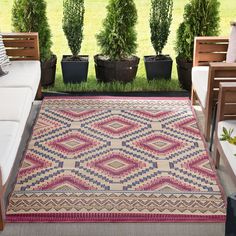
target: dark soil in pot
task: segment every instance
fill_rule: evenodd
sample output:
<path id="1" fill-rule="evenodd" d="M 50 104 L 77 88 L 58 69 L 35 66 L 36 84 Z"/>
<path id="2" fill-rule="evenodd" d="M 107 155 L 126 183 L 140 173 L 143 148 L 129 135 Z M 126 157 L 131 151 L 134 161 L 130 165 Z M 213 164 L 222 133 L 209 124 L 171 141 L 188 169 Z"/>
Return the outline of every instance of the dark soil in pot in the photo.
<path id="1" fill-rule="evenodd" d="M 89 60 L 89 56 L 87 55 L 82 55 L 77 57 L 73 57 L 69 55 L 64 55 L 61 62 L 63 78 L 64 83 L 66 84 L 70 83 L 74 84 L 84 82 L 88 81 L 87 80 L 88 72 Z"/>
<path id="2" fill-rule="evenodd" d="M 131 82 L 135 79 L 137 72 L 140 59 L 138 57 L 134 56 L 125 60 L 113 61 L 101 55 L 97 55 L 95 56 L 94 57 L 95 65 L 96 77 L 99 82 L 112 82 L 117 81 L 125 83 Z"/>
<path id="3" fill-rule="evenodd" d="M 190 91 L 192 86 L 192 72 L 193 62 L 190 62 L 176 58 L 177 67 L 178 77 L 181 88 L 185 89 L 186 90 Z"/>
<path id="4" fill-rule="evenodd" d="M 56 70 L 57 59 L 56 55 L 52 55 L 51 59 L 47 60 L 48 61 L 41 62 L 41 85 L 44 87 L 46 87 L 54 85 L 55 80 Z"/>
<path id="5" fill-rule="evenodd" d="M 148 80 L 161 79 L 171 79 L 172 69 L 173 61 L 169 55 L 161 55 L 159 56 L 145 56 L 144 59 L 145 66 L 147 78 Z"/>

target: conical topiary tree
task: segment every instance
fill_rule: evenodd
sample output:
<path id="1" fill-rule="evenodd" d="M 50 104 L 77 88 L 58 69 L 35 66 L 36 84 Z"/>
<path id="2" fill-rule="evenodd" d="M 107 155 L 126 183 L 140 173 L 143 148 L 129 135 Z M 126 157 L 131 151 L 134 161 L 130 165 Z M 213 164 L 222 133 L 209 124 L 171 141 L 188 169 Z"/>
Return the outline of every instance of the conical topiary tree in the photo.
<path id="1" fill-rule="evenodd" d="M 173 1 L 174 0 L 151 0 L 150 22 L 151 36 L 151 41 L 154 49 L 156 53 L 156 55 L 161 55 L 163 49 L 167 42 L 169 34 L 170 34 L 170 28 L 172 21 Z"/>
<path id="2" fill-rule="evenodd" d="M 84 0 L 64 0 L 63 5 L 63 29 L 67 39 L 69 47 L 72 53 L 74 59 L 77 58 L 79 53 L 80 53 L 83 36 L 84 16 L 85 9 L 84 4 Z"/>
<path id="3" fill-rule="evenodd" d="M 102 54 L 108 56 L 112 60 L 120 60 L 126 58 L 130 56 L 136 52 L 137 44 L 136 42 L 137 38 L 135 28 L 137 21 L 137 12 L 135 4 L 133 0 L 110 0 L 107 9 L 108 13 L 106 18 L 103 23 L 103 28 L 101 32 L 97 36 L 98 45 L 100 46 Z"/>
<path id="4" fill-rule="evenodd" d="M 190 0 L 188 4 L 185 6 L 184 13 L 184 20 L 180 25 L 177 31 L 177 38 L 175 48 L 177 55 L 176 62 L 177 60 L 178 78 L 182 88 L 190 90 L 192 85 L 191 78 L 194 48 L 194 38 L 197 36 L 217 36 L 219 32 L 219 25 L 220 21 L 219 10 L 220 4 L 218 0 Z"/>
<path id="5" fill-rule="evenodd" d="M 184 20 L 180 25 L 177 31 L 176 52 L 178 57 L 187 61 L 193 61 L 194 38 L 197 36 L 217 36 L 219 33 L 219 25 L 220 21 L 219 10 L 220 4 L 218 0 L 192 0 L 185 6 L 184 13 Z"/>
<path id="6" fill-rule="evenodd" d="M 22 32 L 38 32 L 39 36 L 39 42 L 41 61 L 45 61 L 51 58 L 52 54 L 51 49 L 52 44 L 51 37 L 51 33 L 48 22 L 46 14 L 46 2 L 43 0 L 14 0 L 12 11 L 12 23 L 15 31 Z"/>
<path id="7" fill-rule="evenodd" d="M 46 86 L 53 85 L 55 80 L 57 57 L 51 51 L 52 42 L 51 37 L 51 30 L 50 30 L 46 14 L 46 0 L 14 0 L 12 11 L 12 23 L 15 31 L 22 32 L 38 32 L 39 36 L 39 42 L 41 65 L 41 85 Z"/>

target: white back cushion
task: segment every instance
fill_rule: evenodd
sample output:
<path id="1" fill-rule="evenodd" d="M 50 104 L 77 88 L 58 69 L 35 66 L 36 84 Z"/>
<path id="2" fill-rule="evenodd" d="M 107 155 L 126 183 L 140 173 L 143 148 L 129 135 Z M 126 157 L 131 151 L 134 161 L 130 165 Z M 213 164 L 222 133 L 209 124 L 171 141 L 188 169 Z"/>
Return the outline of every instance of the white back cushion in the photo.
<path id="1" fill-rule="evenodd" d="M 236 62 L 236 24 L 232 26 L 231 34 L 229 40 L 229 45 L 227 55 L 226 62 L 228 63 L 232 63 Z"/>
<path id="2" fill-rule="evenodd" d="M 3 43 L 2 35 L 0 33 L 0 66 L 3 71 L 6 72 L 7 68 L 10 64 L 10 62 L 8 56 L 7 56 L 5 47 Z"/>

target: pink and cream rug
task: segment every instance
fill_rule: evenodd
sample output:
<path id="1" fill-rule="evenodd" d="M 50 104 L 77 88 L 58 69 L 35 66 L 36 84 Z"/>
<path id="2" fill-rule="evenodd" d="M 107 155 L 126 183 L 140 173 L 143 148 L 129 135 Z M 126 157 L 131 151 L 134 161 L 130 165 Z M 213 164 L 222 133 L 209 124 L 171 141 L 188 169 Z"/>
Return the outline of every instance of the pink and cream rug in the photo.
<path id="1" fill-rule="evenodd" d="M 193 113 L 190 104 L 189 100 L 181 98 L 125 98 L 103 97 L 55 97 L 44 100 L 18 176 L 14 191 L 11 196 L 7 212 L 7 221 L 12 222 L 225 222 L 225 204 L 216 173 L 212 166 Z"/>

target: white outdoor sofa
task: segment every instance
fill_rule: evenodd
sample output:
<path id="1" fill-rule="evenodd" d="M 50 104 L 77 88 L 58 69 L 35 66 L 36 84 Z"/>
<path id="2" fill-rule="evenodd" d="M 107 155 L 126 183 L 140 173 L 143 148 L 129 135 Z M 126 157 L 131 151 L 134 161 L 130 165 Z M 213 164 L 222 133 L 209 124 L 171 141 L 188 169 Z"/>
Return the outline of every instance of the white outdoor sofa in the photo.
<path id="1" fill-rule="evenodd" d="M 2 34 L 7 53 L 11 61 L 8 74 L 0 78 L 0 167 L 1 173 L 0 177 L 1 185 L 1 202 L 0 229 L 2 230 L 4 226 L 5 208 L 3 199 L 11 172 L 15 161 L 18 149 L 19 148 L 26 123 L 31 110 L 32 104 L 36 96 L 41 99 L 41 87 L 40 85 L 41 71 L 38 40 L 38 33 L 10 33 L 8 34 Z"/>

